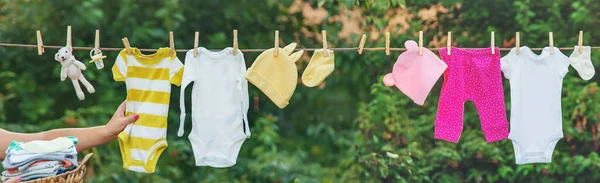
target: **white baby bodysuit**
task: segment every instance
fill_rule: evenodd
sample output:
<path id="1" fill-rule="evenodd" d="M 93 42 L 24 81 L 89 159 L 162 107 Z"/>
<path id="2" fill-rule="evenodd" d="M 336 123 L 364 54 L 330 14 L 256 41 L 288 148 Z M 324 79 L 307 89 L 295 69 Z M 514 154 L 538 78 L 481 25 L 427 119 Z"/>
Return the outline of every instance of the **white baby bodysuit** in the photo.
<path id="1" fill-rule="evenodd" d="M 547 163 L 551 162 L 552 154 L 556 143 L 563 137 L 562 124 L 561 99 L 562 83 L 563 77 L 567 74 L 570 61 L 559 49 L 554 48 L 554 54 L 551 53 L 549 47 L 544 48 L 541 55 L 537 55 L 531 51 L 528 47 L 520 47 L 520 55 L 516 55 L 516 48 L 511 49 L 509 53 L 501 59 L 501 68 L 506 78 L 510 80 L 511 98 L 510 130 L 508 138 L 512 141 L 515 154 L 516 164 L 541 163 Z"/>
<path id="2" fill-rule="evenodd" d="M 239 151 L 245 139 L 251 137 L 246 115 L 249 105 L 247 81 L 244 77 L 246 73 L 246 66 L 242 52 L 239 49 L 234 57 L 232 48 L 227 48 L 218 52 L 213 52 L 203 48 L 198 48 L 198 55 L 194 56 L 194 50 L 187 51 L 184 72 L 182 81 L 180 101 L 181 113 L 181 118 L 178 136 L 182 136 L 184 131 L 185 111 L 184 95 L 186 86 L 194 81 L 191 100 L 192 104 L 192 130 L 189 136 L 197 166 L 228 167 L 235 165 Z"/>
<path id="3" fill-rule="evenodd" d="M 569 58 L 573 67 L 578 73 L 583 80 L 589 80 L 594 76 L 595 72 L 595 70 L 591 60 L 591 47 L 589 46 L 582 46 L 582 50 L 581 48 L 582 53 L 580 55 L 579 51 L 579 47 L 575 45 L 573 52 L 570 56 Z"/>

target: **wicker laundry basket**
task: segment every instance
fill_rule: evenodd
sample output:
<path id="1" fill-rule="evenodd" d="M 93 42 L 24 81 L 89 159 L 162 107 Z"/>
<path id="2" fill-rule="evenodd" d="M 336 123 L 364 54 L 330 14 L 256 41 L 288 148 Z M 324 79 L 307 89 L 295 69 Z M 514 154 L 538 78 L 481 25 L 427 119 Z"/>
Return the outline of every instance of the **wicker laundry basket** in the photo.
<path id="1" fill-rule="evenodd" d="M 82 160 L 77 168 L 71 171 L 58 175 L 39 179 L 23 182 L 20 183 L 83 183 L 84 177 L 86 173 L 86 166 L 85 164 L 93 154 L 94 153 L 88 153 Z"/>

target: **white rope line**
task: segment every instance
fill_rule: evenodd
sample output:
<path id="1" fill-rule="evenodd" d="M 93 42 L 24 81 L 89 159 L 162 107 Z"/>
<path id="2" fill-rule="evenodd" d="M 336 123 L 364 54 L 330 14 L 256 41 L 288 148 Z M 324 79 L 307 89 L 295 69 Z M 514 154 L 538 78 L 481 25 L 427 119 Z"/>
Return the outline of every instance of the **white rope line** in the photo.
<path id="1" fill-rule="evenodd" d="M 18 44 L 0 43 L 0 47 L 10 47 L 33 48 L 37 48 L 39 45 L 29 44 Z M 335 51 L 356 51 L 360 48 L 356 47 L 352 47 L 350 48 L 327 48 Z M 363 48 L 363 50 L 368 51 L 385 51 L 386 47 L 374 47 L 370 48 Z M 100 50 L 105 51 L 120 51 L 125 48 L 117 48 L 101 47 Z M 239 49 L 243 52 L 262 52 L 268 49 Z M 296 51 L 304 50 L 305 51 L 313 51 L 322 49 L 324 48 L 297 48 Z M 94 49 L 94 47 L 71 47 L 75 50 L 90 50 Z M 42 48 L 59 49 L 65 46 L 57 46 L 43 45 Z M 390 48 L 389 51 L 406 51 L 406 48 Z M 554 47 L 560 50 L 573 50 L 573 47 Z M 159 49 L 139 49 L 140 51 L 149 52 L 154 52 Z M 176 52 L 186 52 L 191 49 L 175 49 Z M 447 47 L 443 47 L 441 48 L 428 48 L 428 49 L 436 51 Z M 502 51 L 508 51 L 513 48 L 498 48 Z M 531 50 L 538 51 L 544 48 L 530 48 Z M 462 49 L 468 49 L 466 50 L 475 49 L 483 49 L 481 48 L 459 48 Z M 591 47 L 592 50 L 596 50 L 600 49 L 600 45 L 599 47 Z M 219 51 L 221 50 L 215 49 L 211 49 L 211 51 Z"/>

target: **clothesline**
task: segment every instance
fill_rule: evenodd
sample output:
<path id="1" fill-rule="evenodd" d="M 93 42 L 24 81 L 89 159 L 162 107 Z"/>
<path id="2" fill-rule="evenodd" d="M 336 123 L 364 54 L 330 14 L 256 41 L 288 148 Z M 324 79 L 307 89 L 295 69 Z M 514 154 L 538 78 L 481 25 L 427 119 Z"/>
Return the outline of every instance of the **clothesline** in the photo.
<path id="1" fill-rule="evenodd" d="M 12 47 L 33 48 L 37 48 L 37 45 L 29 44 L 18 44 L 0 43 L 0 47 Z M 358 47 L 353 47 L 351 48 L 327 48 L 334 51 L 355 51 L 359 49 Z M 364 51 L 384 51 L 387 49 L 384 47 L 375 47 L 371 48 L 363 48 Z M 119 48 L 101 47 L 100 50 L 105 51 L 119 51 L 125 48 Z M 239 49 L 243 52 L 262 52 L 268 49 Z M 324 48 L 297 48 L 296 51 L 304 50 L 305 51 L 313 51 L 322 49 Z M 75 50 L 92 50 L 94 47 L 71 47 Z M 55 46 L 43 45 L 42 48 L 59 49 L 65 46 Z M 406 51 L 406 48 L 389 48 L 390 51 Z M 154 52 L 159 49 L 139 49 L 140 51 L 149 52 Z M 573 50 L 573 47 L 555 47 L 561 50 Z M 186 52 L 191 49 L 175 49 L 176 52 Z M 498 48 L 502 51 L 508 51 L 513 48 Z M 531 50 L 538 51 L 542 50 L 544 48 L 530 48 Z M 600 46 L 596 47 L 591 47 L 592 50 L 600 50 Z M 436 51 L 446 47 L 440 48 L 427 48 Z M 480 48 L 460 48 L 463 49 L 482 49 Z M 221 50 L 215 49 L 209 49 L 212 51 L 219 51 Z"/>

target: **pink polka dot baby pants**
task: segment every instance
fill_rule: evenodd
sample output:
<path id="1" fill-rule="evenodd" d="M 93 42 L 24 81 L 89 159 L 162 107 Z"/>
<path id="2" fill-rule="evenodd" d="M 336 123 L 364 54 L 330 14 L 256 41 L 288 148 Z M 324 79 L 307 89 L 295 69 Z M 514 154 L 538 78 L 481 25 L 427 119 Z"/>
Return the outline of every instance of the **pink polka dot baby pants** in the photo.
<path id="1" fill-rule="evenodd" d="M 440 49 L 442 60 L 449 66 L 444 73 L 444 80 L 440 97 L 435 124 L 434 138 L 457 143 L 463 130 L 463 122 L 464 104 L 468 99 L 474 103 L 480 117 L 481 125 L 487 143 L 494 142 L 508 138 L 508 125 L 505 106 L 500 65 L 500 53 L 498 48 L 495 48 L 495 54 L 491 55 L 491 48 L 468 50 L 456 48 L 451 48 L 451 55 L 447 55 L 447 48 Z"/>

